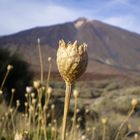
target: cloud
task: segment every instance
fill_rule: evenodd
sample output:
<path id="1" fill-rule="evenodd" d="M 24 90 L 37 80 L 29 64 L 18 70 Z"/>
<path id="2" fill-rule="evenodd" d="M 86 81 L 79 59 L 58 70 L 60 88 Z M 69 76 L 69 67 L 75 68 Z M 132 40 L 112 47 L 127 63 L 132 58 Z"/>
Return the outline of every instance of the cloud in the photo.
<path id="1" fill-rule="evenodd" d="M 15 0 L 15 1 L 14 5 L 11 5 L 10 9 L 4 10 L 2 10 L 0 14 L 1 20 L 2 22 L 0 23 L 1 33 L 13 33 L 13 32 L 22 30 L 30 28 L 37 26 L 44 26 L 53 24 L 62 23 L 68 21 L 74 20 L 79 17 L 83 15 L 84 16 L 88 15 L 89 10 L 78 10 L 66 7 L 60 5 L 56 5 L 56 4 L 52 2 L 41 4 L 43 3 L 20 3 Z"/>
<path id="2" fill-rule="evenodd" d="M 27 29 L 38 26 L 44 26 L 61 23 L 65 22 L 72 21 L 80 17 L 86 17 L 90 19 L 94 19 L 101 20 L 105 22 L 131 30 L 135 31 L 140 32 L 139 28 L 137 31 L 136 26 L 138 29 L 138 24 L 140 20 L 138 17 L 140 13 L 138 9 L 135 5 L 131 4 L 131 0 L 108 0 L 107 2 L 103 0 L 100 1 L 82 0 L 78 3 L 73 0 L 68 0 L 68 2 L 61 0 L 26 0 L 22 1 L 16 0 L 0 0 L 0 20 L 1 18 L 0 27 L 0 35 L 5 34 L 13 33 L 18 31 Z"/>

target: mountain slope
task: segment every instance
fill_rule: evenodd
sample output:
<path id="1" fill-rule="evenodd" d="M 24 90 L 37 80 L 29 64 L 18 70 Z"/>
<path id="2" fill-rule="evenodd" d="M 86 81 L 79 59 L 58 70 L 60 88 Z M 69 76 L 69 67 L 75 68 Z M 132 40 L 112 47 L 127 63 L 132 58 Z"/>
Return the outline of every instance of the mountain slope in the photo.
<path id="1" fill-rule="evenodd" d="M 79 43 L 86 42 L 88 45 L 89 64 L 88 67 L 87 72 L 110 73 L 124 73 L 127 71 L 140 71 L 140 35 L 135 33 L 130 32 L 123 29 L 112 26 L 99 21 L 94 20 L 90 21 L 84 18 L 80 18 L 73 22 L 44 27 L 37 27 L 11 35 L 0 37 L 0 47 L 7 48 L 13 52 L 17 51 L 23 56 L 25 60 L 31 64 L 31 68 L 35 71 L 39 71 L 39 63 L 37 45 L 37 38 L 41 38 L 41 44 L 43 55 L 44 60 L 45 70 L 47 70 L 47 59 L 50 55 L 54 61 L 54 65 L 53 70 L 56 71 L 56 66 L 55 62 L 56 56 L 56 52 L 58 45 L 58 41 L 63 38 L 66 42 L 71 41 L 78 40 Z"/>

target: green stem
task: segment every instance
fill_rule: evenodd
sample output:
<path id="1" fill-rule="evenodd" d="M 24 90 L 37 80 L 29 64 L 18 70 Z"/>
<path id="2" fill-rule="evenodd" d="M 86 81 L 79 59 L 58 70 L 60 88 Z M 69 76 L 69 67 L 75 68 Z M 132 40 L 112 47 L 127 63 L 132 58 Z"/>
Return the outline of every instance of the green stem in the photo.
<path id="1" fill-rule="evenodd" d="M 62 140 L 66 140 L 66 130 L 67 118 L 70 104 L 71 92 L 71 87 L 72 85 L 71 84 L 66 82 L 66 86 L 65 97 L 64 110 L 63 118 L 62 131 Z"/>

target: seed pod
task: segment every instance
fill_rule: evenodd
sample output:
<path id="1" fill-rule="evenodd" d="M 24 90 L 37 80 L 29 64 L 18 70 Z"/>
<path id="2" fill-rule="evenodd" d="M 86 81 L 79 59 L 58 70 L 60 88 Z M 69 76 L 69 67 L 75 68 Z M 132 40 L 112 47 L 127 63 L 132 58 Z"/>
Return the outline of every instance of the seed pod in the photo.
<path id="1" fill-rule="evenodd" d="M 86 52 L 87 45 L 85 43 L 79 46 L 78 45 L 76 40 L 73 44 L 71 43 L 66 44 L 63 40 L 60 40 L 59 43 L 59 47 L 57 53 L 57 63 L 58 69 L 62 77 L 65 81 L 66 82 L 71 84 L 75 80 L 81 76 L 85 71 L 88 63 L 88 59 L 87 50 Z"/>

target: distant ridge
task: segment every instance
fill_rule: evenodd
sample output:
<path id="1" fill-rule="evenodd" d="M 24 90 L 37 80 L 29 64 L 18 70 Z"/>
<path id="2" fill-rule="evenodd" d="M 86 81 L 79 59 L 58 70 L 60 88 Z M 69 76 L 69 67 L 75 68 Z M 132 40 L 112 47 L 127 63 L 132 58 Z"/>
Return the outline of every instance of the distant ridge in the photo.
<path id="1" fill-rule="evenodd" d="M 67 42 L 77 40 L 80 42 L 78 43 L 86 42 L 88 45 L 89 64 L 86 72 L 102 73 L 106 73 L 110 74 L 117 73 L 125 73 L 130 71 L 140 73 L 140 35 L 108 24 L 102 22 L 97 20 L 89 20 L 85 18 L 80 18 L 72 22 L 69 22 L 62 24 L 55 25 L 43 27 L 38 27 L 19 32 L 14 34 L 0 37 L 0 48 L 8 48 L 12 52 L 19 52 L 28 63 L 31 64 L 31 68 L 35 71 L 39 71 L 39 65 L 37 45 L 37 38 L 41 38 L 41 44 L 44 60 L 45 71 L 48 65 L 47 59 L 50 55 L 52 57 L 54 62 L 53 71 L 57 71 L 55 62 L 56 56 L 56 51 L 58 47 L 58 41 L 63 38 Z"/>

